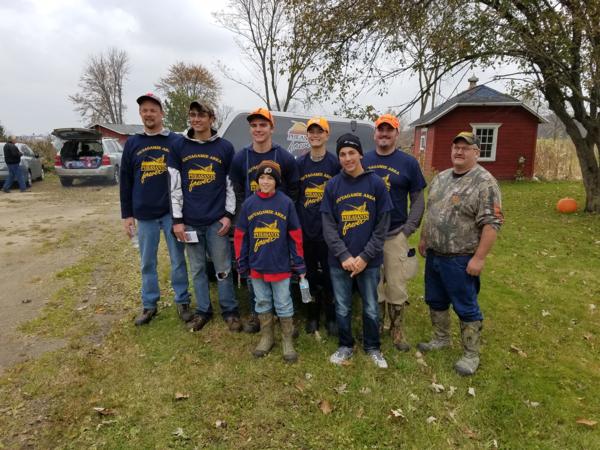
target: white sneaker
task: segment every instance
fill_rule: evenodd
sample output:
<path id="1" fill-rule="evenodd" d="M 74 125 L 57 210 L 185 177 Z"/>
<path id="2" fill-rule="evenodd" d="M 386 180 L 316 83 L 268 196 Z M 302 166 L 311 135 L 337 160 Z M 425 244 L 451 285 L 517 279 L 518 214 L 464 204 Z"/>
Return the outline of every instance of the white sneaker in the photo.
<path id="1" fill-rule="evenodd" d="M 387 369 L 388 365 L 384 357 L 380 351 L 378 350 L 372 350 L 367 353 L 376 366 L 381 369 Z"/>
<path id="2" fill-rule="evenodd" d="M 329 361 L 334 364 L 339 365 L 343 365 L 343 363 L 347 361 L 352 357 L 353 353 L 353 349 L 348 347 L 341 346 L 330 356 Z"/>

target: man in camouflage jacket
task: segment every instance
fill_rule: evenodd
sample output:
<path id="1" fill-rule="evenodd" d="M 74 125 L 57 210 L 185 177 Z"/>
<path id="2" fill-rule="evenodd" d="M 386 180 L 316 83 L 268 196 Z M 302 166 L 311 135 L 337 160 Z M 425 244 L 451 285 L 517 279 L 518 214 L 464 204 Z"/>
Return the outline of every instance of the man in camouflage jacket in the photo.
<path id="1" fill-rule="evenodd" d="M 429 307 L 434 333 L 432 341 L 417 345 L 422 352 L 450 346 L 450 325 L 449 306 L 452 305 L 461 322 L 461 337 L 465 355 L 455 364 L 455 370 L 461 375 L 473 375 L 479 366 L 479 341 L 483 318 L 477 299 L 480 287 L 480 274 L 484 266 L 485 260 L 495 241 L 503 219 L 499 186 L 493 176 L 477 163 L 479 144 L 477 138 L 470 132 L 461 132 L 454 138 L 451 149 L 452 168 L 442 172 L 431 182 L 425 222 L 419 245 L 420 254 L 426 258 L 425 279 L 425 300 Z"/>

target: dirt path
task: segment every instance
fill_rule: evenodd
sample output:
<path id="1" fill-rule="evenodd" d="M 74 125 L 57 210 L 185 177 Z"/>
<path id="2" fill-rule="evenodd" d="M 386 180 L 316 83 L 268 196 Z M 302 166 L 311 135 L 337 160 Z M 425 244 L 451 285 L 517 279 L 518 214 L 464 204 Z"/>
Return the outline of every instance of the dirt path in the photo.
<path id="1" fill-rule="evenodd" d="M 0 376 L 6 368 L 13 364 L 57 348 L 63 345 L 62 341 L 22 335 L 17 329 L 20 324 L 34 318 L 60 286 L 60 281 L 53 275 L 62 269 L 75 264 L 83 255 L 86 247 L 110 233 L 120 237 L 118 187 L 87 184 L 77 185 L 71 188 L 62 188 L 55 177 L 48 177 L 44 182 L 34 184 L 31 192 L 23 193 L 14 190 L 9 194 L 0 194 L 0 259 L 2 263 L 0 273 L 0 369 Z"/>

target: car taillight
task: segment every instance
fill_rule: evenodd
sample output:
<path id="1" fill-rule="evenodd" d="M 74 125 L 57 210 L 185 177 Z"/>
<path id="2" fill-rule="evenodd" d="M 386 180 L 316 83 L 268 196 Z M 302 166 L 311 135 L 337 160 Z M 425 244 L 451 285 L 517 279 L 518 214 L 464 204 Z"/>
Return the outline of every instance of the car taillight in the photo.
<path id="1" fill-rule="evenodd" d="M 111 163 L 110 159 L 108 155 L 103 155 L 101 164 L 105 166 L 110 165 L 111 165 Z"/>
<path id="2" fill-rule="evenodd" d="M 62 161 L 61 156 L 57 154 L 56 156 L 55 154 L 55 159 L 54 166 L 57 167 L 62 167 Z"/>

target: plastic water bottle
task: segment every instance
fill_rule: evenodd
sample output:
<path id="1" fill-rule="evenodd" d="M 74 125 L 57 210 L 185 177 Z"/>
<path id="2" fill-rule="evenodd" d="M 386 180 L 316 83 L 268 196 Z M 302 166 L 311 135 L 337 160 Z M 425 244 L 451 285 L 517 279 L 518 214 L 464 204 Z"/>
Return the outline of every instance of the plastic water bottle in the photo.
<path id="1" fill-rule="evenodd" d="M 130 240 L 133 247 L 137 249 L 139 248 L 139 242 L 137 230 L 135 227 L 136 226 L 131 225 L 130 228 Z"/>
<path id="2" fill-rule="evenodd" d="M 309 284 L 308 280 L 305 278 L 301 278 L 299 285 L 301 294 L 302 302 L 305 303 L 309 303 L 314 301 L 310 293 Z"/>

